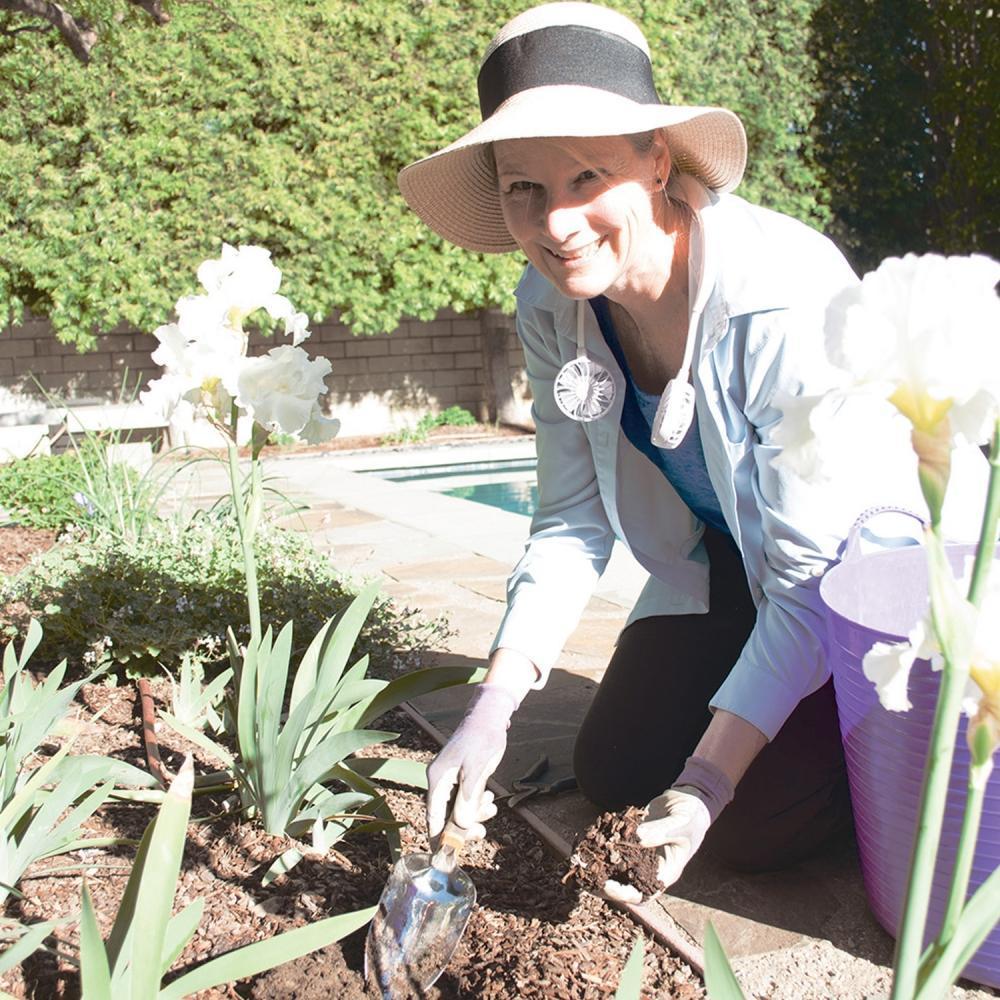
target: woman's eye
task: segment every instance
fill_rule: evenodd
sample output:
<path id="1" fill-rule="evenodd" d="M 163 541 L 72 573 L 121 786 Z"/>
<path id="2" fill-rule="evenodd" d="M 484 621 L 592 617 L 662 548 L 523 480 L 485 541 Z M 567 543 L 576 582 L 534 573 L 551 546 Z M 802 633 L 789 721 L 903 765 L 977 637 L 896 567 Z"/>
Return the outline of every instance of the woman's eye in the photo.
<path id="1" fill-rule="evenodd" d="M 507 193 L 527 192 L 532 190 L 535 186 L 533 182 L 525 180 L 518 180 L 510 183 L 507 188 Z"/>
<path id="2" fill-rule="evenodd" d="M 597 179 L 599 175 L 597 170 L 589 169 L 581 172 L 577 177 L 577 183 L 585 183 Z"/>

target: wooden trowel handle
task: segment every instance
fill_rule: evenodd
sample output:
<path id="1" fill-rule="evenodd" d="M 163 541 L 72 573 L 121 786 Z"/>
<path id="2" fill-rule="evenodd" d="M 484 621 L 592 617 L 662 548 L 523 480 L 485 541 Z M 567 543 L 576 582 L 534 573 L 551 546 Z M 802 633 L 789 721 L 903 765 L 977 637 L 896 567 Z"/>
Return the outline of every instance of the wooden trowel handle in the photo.
<path id="1" fill-rule="evenodd" d="M 450 818 L 442 831 L 437 849 L 432 857 L 432 865 L 439 870 L 450 872 L 456 867 L 468 836 L 468 831 L 456 824 Z"/>

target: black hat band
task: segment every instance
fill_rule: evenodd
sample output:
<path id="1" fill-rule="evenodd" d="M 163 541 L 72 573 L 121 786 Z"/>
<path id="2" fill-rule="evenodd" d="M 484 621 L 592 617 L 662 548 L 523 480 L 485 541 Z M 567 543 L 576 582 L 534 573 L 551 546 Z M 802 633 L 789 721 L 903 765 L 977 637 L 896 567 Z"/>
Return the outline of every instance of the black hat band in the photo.
<path id="1" fill-rule="evenodd" d="M 556 25 L 542 28 L 510 38 L 495 49 L 481 67 L 478 79 L 479 100 L 483 119 L 489 118 L 501 104 L 513 95 L 532 88 L 557 85 L 580 85 L 604 90 L 641 104 L 660 104 L 653 80 L 650 60 L 640 48 L 616 34 L 581 25 Z"/>

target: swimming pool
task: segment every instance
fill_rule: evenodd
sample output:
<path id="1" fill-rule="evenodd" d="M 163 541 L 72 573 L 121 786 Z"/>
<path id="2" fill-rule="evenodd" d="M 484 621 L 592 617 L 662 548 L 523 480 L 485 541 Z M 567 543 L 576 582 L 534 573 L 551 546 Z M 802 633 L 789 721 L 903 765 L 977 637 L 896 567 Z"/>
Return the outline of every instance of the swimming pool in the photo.
<path id="1" fill-rule="evenodd" d="M 537 507 L 536 461 L 533 456 L 490 460 L 372 470 L 372 474 L 401 484 L 410 483 L 429 490 L 491 506 L 514 513 L 531 516 Z"/>

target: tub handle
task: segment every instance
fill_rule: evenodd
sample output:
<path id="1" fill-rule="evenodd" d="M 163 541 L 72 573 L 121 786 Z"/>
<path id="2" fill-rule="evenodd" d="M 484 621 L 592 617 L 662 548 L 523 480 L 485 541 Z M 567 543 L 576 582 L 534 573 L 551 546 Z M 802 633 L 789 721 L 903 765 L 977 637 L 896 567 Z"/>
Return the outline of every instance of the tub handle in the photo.
<path id="1" fill-rule="evenodd" d="M 872 506 L 861 513 L 856 519 L 849 530 L 842 561 L 846 562 L 860 558 L 862 555 L 861 551 L 862 529 L 870 520 L 884 513 L 894 513 L 909 516 L 919 523 L 922 529 L 927 530 L 928 522 L 921 516 L 912 510 L 901 506 L 888 504 Z"/>

